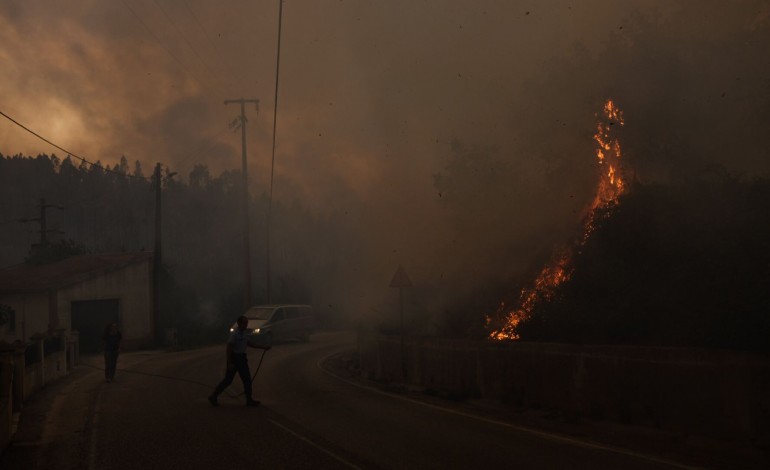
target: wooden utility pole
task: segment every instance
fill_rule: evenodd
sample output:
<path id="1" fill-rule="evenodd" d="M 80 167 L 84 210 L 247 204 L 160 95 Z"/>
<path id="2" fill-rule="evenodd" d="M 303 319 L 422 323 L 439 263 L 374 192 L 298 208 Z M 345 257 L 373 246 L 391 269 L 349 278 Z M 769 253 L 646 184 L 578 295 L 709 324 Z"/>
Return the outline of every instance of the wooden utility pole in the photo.
<path id="1" fill-rule="evenodd" d="M 161 164 L 157 162 L 154 173 L 155 205 L 155 227 L 154 244 L 153 267 L 153 324 L 155 331 L 155 337 L 160 340 L 161 334 L 159 327 L 160 305 L 160 274 L 162 263 L 161 219 Z"/>
<path id="2" fill-rule="evenodd" d="M 162 340 L 162 332 L 160 329 L 161 274 L 162 266 L 162 184 L 164 180 L 168 180 L 178 173 L 174 172 L 167 172 L 166 177 L 162 178 L 162 168 L 160 163 L 156 163 L 153 182 L 155 193 L 155 226 L 154 243 L 153 266 L 153 322 L 156 339 Z M 173 311 L 169 323 L 171 328 L 175 328 L 174 323 Z"/>
<path id="3" fill-rule="evenodd" d="M 48 208 L 57 208 L 63 211 L 64 207 L 53 204 L 47 204 L 45 198 L 40 198 L 40 214 L 39 218 L 19 219 L 19 222 L 40 222 L 40 241 L 39 246 L 44 248 L 47 244 L 47 233 L 64 233 L 58 230 L 51 230 L 47 229 L 47 223 L 46 216 Z"/>
<path id="4" fill-rule="evenodd" d="M 251 263 L 249 233 L 249 219 L 248 215 L 249 205 L 249 200 L 247 169 L 246 132 L 246 125 L 247 119 L 245 113 L 245 103 L 254 103 L 257 110 L 258 110 L 259 99 L 242 99 L 224 100 L 225 105 L 236 103 L 240 104 L 241 112 L 239 118 L 242 135 L 242 179 L 243 193 L 242 206 L 243 228 L 244 260 L 244 277 L 245 285 L 243 303 L 244 301 L 244 311 L 251 307 Z"/>

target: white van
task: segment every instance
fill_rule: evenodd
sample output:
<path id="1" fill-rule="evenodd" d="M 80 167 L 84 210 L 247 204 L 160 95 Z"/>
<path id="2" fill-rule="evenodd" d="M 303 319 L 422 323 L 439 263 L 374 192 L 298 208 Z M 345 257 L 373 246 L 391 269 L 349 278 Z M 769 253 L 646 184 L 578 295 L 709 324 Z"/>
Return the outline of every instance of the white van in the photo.
<path id="1" fill-rule="evenodd" d="M 277 305 L 256 306 L 247 310 L 244 315 L 248 320 L 247 329 L 254 343 L 270 345 L 277 341 L 283 341 L 291 339 L 297 339 L 301 341 L 308 341 L 314 330 L 314 316 L 312 307 L 308 305 L 281 304 Z M 237 328 L 237 322 L 230 328 L 230 332 Z"/>

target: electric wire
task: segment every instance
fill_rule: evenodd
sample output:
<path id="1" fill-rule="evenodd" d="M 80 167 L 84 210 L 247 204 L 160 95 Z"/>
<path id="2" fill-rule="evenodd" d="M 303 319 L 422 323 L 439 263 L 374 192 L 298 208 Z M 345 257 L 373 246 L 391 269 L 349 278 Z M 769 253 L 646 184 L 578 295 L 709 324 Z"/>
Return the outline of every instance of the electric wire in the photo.
<path id="1" fill-rule="evenodd" d="M 142 25 L 162 48 L 181 66 L 183 70 L 199 84 L 211 91 L 210 85 L 199 79 L 197 75 L 192 72 L 159 38 L 146 23 L 128 4 L 125 0 L 120 0 L 131 13 Z"/>
<path id="2" fill-rule="evenodd" d="M 134 374 L 166 379 L 171 380 L 188 383 L 205 387 L 214 388 L 210 384 L 174 376 L 169 376 L 161 374 L 157 374 L 133 369 L 121 368 L 114 369 L 119 372 L 125 372 Z M 81 362 L 80 365 L 94 369 L 104 371 L 104 368 L 91 364 L 85 362 Z"/>
<path id="3" fill-rule="evenodd" d="M 278 33 L 276 62 L 276 71 L 274 101 L 274 114 L 272 138 L 272 150 L 269 197 L 267 221 L 266 226 L 266 241 L 267 249 L 266 258 L 267 280 L 267 290 L 268 304 L 271 300 L 271 295 L 270 262 L 271 258 L 270 251 L 270 224 L 272 217 L 273 195 L 275 154 L 276 142 L 277 115 L 279 91 L 280 61 L 282 21 L 282 12 L 283 0 L 279 0 Z"/>
<path id="4" fill-rule="evenodd" d="M 176 23 L 158 0 L 153 0 L 155 4 L 163 14 L 168 22 L 172 25 L 178 36 L 182 38 L 187 45 L 204 67 L 208 73 L 212 76 L 216 75 L 219 79 L 228 89 L 232 89 L 232 85 L 218 73 L 211 69 L 211 68 L 199 53 Z"/>
<path id="5" fill-rule="evenodd" d="M 272 137 L 272 152 L 271 167 L 270 190 L 270 201 L 272 206 L 274 171 L 276 140 L 277 117 L 279 90 L 280 62 L 281 42 L 282 20 L 282 10 L 283 0 L 279 0 L 279 10 L 278 33 L 277 45 L 276 66 L 276 72 L 274 98 L 274 117 Z"/>
<path id="6" fill-rule="evenodd" d="M 130 178 L 152 181 L 151 177 L 138 176 L 119 172 L 105 168 L 99 164 L 94 163 L 75 153 L 65 149 L 27 127 L 0 110 L 0 114 L 4 117 L 31 134 L 65 153 L 90 166 L 97 167 L 106 172 Z M 124 5 L 168 54 L 194 79 L 199 83 L 204 83 L 194 74 L 185 65 L 170 49 L 166 47 L 160 39 L 149 27 L 137 13 L 125 0 L 120 0 Z M 162 6 L 155 0 L 156 4 L 176 30 L 207 69 L 211 70 L 199 54 L 179 29 Z M 213 147 L 216 143 L 207 147 L 206 151 Z M 200 23 L 194 15 L 194 17 L 201 27 Z M 219 136 L 223 135 L 224 131 L 217 135 Z M 189 5 L 186 5 L 191 12 Z M 232 87 L 232 83 L 228 86 Z"/>
<path id="7" fill-rule="evenodd" d="M 2 111 L 0 111 L 0 115 L 1 115 L 13 123 L 39 139 L 60 150 L 68 155 L 77 159 L 92 167 L 96 167 L 106 172 L 115 174 L 129 178 L 148 180 L 150 179 L 147 177 L 141 177 L 129 174 L 118 172 L 101 166 L 100 164 L 94 163 L 60 146 L 27 127 Z"/>
<path id="8" fill-rule="evenodd" d="M 162 374 L 157 374 L 134 369 L 116 368 L 116 371 L 131 373 L 135 374 L 187 383 L 204 387 L 211 389 L 216 387 L 216 385 L 207 384 L 202 382 L 174 376 L 170 376 Z M 251 379 L 252 384 L 254 382 L 258 374 L 267 349 L 263 349 L 258 365 Z M 94 369 L 104 371 L 104 368 L 84 362 L 78 364 Z M 231 398 L 236 399 L 245 394 L 245 391 L 238 394 L 234 394 L 226 390 L 225 393 Z"/>
<path id="9" fill-rule="evenodd" d="M 208 146 L 203 149 L 191 154 L 188 158 L 188 160 L 193 160 L 199 157 L 205 156 L 203 155 L 212 149 L 217 145 L 223 143 L 218 139 L 231 129 L 227 128 L 223 128 L 221 131 L 212 138 L 211 137 L 212 142 Z"/>
<path id="10" fill-rule="evenodd" d="M 102 199 L 102 195 L 97 195 L 91 196 L 85 198 L 81 198 L 72 202 L 68 202 L 63 205 L 64 209 L 74 208 L 82 204 Z"/>
<path id="11" fill-rule="evenodd" d="M 248 82 L 242 75 L 235 73 L 231 63 L 225 59 L 225 55 L 221 52 L 209 35 L 207 30 L 194 12 L 187 1 L 188 0 L 183 0 L 183 3 L 194 20 L 203 33 L 209 43 L 212 47 L 218 57 L 228 70 L 228 73 L 232 76 L 238 76 L 244 83 Z"/>
<path id="12" fill-rule="evenodd" d="M 120 0 L 124 5 L 158 44 L 182 67 L 184 71 L 198 83 L 213 92 L 210 83 L 200 80 L 198 76 L 183 63 L 181 59 L 170 50 L 141 17 L 125 0 Z M 157 0 L 153 2 L 163 14 L 169 23 L 173 26 L 177 33 L 186 43 L 203 65 L 208 70 L 214 75 L 211 69 L 173 20 L 168 13 Z M 185 1 L 185 5 L 192 15 L 195 20 L 204 32 L 209 42 L 213 43 L 200 22 L 189 6 Z M 213 147 L 216 143 L 216 141 L 203 151 L 196 153 L 201 154 Z M 226 83 L 226 87 L 232 88 L 232 83 Z M 224 132 L 223 130 L 217 137 L 221 136 Z M 228 80 L 220 80 L 225 82 Z"/>

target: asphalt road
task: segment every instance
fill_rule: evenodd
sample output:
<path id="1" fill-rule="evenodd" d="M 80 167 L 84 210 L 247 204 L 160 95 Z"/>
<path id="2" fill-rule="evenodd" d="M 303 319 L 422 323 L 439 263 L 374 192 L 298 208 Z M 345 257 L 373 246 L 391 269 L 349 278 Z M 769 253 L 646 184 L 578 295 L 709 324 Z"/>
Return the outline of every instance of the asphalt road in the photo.
<path id="1" fill-rule="evenodd" d="M 224 373 L 224 346 L 172 353 L 134 353 L 121 356 L 115 382 L 106 384 L 99 369 L 83 367 L 56 390 L 50 391 L 39 436 L 29 437 L 30 452 L 36 468 L 79 468 L 91 470 L 146 469 L 206 469 L 251 468 L 332 469 L 341 468 L 392 469 L 511 468 L 534 469 L 633 469 L 680 468 L 670 462 L 644 455 L 539 431 L 532 431 L 488 417 L 477 417 L 456 408 L 381 391 L 322 368 L 323 359 L 354 346 L 355 337 L 349 333 L 317 333 L 309 343 L 278 344 L 267 353 L 254 385 L 255 397 L 263 402 L 259 407 L 244 407 L 239 378 L 220 398 L 220 407 L 212 407 L 206 398 Z M 19 455 L 6 462 L 10 468 L 30 468 Z M 249 358 L 253 373 L 260 358 L 261 350 L 250 349 Z M 97 358 L 89 358 L 99 367 Z"/>

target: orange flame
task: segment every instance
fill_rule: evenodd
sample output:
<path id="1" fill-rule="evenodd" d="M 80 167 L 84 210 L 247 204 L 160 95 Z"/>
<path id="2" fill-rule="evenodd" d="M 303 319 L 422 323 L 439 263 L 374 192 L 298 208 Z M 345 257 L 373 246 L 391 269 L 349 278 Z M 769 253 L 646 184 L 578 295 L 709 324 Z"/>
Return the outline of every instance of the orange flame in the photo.
<path id="1" fill-rule="evenodd" d="M 530 287 L 522 289 L 519 296 L 518 308 L 508 311 L 503 301 L 494 316 L 487 316 L 487 326 L 499 325 L 489 334 L 489 338 L 497 340 L 518 340 L 520 336 L 517 330 L 520 324 L 531 317 L 533 311 L 539 303 L 552 301 L 559 287 L 570 279 L 573 272 L 572 261 L 576 253 L 588 240 L 595 229 L 596 220 L 600 213 L 599 209 L 607 208 L 617 203 L 618 199 L 627 189 L 625 172 L 621 160 L 621 148 L 614 131 L 624 125 L 623 114 L 611 99 L 604 104 L 602 115 L 597 125 L 597 130 L 593 137 L 597 144 L 596 154 L 600 171 L 600 176 L 595 197 L 589 206 L 587 215 L 584 220 L 582 235 L 571 245 L 556 250 L 550 261 L 540 272 Z"/>

